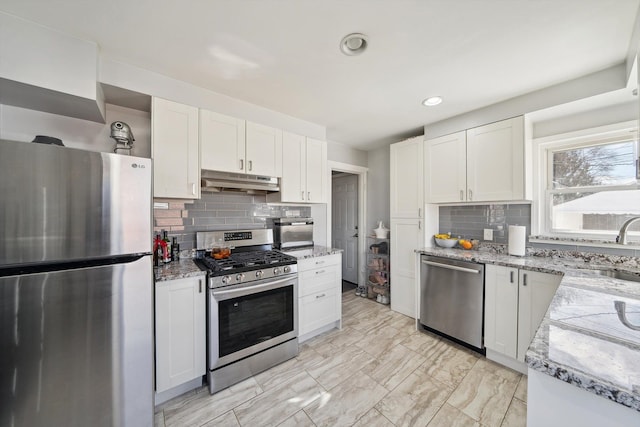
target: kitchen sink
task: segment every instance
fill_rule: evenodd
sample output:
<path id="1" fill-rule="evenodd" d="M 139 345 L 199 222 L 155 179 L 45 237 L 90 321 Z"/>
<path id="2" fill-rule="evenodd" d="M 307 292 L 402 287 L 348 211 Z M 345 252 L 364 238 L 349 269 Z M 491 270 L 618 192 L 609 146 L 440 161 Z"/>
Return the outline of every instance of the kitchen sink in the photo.
<path id="1" fill-rule="evenodd" d="M 599 275 L 611 278 L 636 282 L 640 282 L 640 273 L 628 271 L 611 269 L 596 269 L 592 270 L 587 270 Z"/>

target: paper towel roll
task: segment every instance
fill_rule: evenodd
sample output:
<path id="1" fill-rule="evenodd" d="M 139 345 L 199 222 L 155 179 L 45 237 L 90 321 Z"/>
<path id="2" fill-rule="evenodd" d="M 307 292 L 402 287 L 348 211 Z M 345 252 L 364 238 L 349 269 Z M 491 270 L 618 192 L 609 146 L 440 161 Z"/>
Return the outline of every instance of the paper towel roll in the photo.
<path id="1" fill-rule="evenodd" d="M 526 226 L 514 226 L 510 225 L 508 228 L 508 252 L 510 255 L 523 256 L 525 255 L 526 237 Z"/>

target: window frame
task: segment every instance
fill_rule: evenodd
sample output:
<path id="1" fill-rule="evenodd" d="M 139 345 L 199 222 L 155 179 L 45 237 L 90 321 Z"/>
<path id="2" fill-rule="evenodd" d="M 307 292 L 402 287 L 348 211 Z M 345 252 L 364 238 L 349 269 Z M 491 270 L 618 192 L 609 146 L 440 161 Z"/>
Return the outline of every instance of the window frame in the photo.
<path id="1" fill-rule="evenodd" d="M 532 142 L 533 148 L 533 169 L 535 176 L 533 180 L 532 233 L 544 237 L 578 239 L 614 239 L 618 231 L 596 231 L 580 233 L 573 231 L 552 230 L 552 195 L 563 192 L 574 192 L 576 188 L 558 189 L 552 189 L 550 185 L 553 178 L 553 170 L 550 166 L 552 159 L 552 150 L 557 151 L 627 141 L 632 138 L 636 140 L 636 152 L 640 157 L 640 149 L 637 134 L 637 121 L 629 121 L 539 138 L 534 138 Z M 640 179 L 634 184 L 610 186 L 600 186 L 580 187 L 580 190 L 597 192 L 606 191 L 640 189 Z"/>

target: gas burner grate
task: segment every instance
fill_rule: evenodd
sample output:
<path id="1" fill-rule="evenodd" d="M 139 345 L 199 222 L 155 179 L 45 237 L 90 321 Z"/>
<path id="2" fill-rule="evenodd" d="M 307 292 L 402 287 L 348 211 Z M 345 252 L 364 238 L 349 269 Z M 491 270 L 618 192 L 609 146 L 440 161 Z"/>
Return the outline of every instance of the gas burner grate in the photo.
<path id="1" fill-rule="evenodd" d="M 206 266 L 208 270 L 214 274 L 224 274 L 234 272 L 241 272 L 255 270 L 268 266 L 278 266 L 282 265 L 293 264 L 297 261 L 294 257 L 275 251 L 268 250 L 266 251 L 233 252 L 229 258 L 217 260 L 207 255 L 202 261 Z"/>

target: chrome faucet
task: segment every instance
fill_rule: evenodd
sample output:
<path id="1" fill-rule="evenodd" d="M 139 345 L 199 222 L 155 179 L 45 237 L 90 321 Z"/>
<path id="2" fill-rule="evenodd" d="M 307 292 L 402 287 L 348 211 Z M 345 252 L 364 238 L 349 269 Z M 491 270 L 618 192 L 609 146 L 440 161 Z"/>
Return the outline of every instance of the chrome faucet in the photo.
<path id="1" fill-rule="evenodd" d="M 634 223 L 635 222 L 640 220 L 640 216 L 636 217 L 634 217 L 628 220 L 624 223 L 620 229 L 618 236 L 616 238 L 616 242 L 626 246 L 627 242 L 627 231 L 630 225 Z"/>

